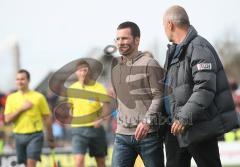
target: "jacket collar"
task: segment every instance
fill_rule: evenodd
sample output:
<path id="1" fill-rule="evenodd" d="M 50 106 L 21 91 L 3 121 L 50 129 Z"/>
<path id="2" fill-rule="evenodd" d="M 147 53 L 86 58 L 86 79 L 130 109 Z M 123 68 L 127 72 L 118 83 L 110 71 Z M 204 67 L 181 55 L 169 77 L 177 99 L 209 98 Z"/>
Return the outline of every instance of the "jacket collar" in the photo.
<path id="1" fill-rule="evenodd" d="M 197 37 L 198 34 L 194 27 L 191 24 L 188 30 L 188 32 L 184 40 L 179 44 L 178 44 L 180 48 L 178 55 L 173 59 L 176 59 L 170 62 L 170 60 L 171 60 L 174 53 L 175 53 L 176 45 L 176 44 L 172 43 L 174 44 L 168 44 L 167 58 L 166 61 L 167 59 L 167 64 L 166 64 L 168 67 L 168 63 L 174 64 L 174 63 L 178 62 L 179 58 L 180 57 L 183 50 L 195 37 Z"/>
<path id="2" fill-rule="evenodd" d="M 182 46 L 180 47 L 188 45 L 195 37 L 197 37 L 198 34 L 194 27 L 191 25 L 190 26 L 188 30 L 188 32 L 184 40 L 178 45 Z"/>
<path id="3" fill-rule="evenodd" d="M 140 51 L 137 52 L 137 53 L 132 59 L 128 60 L 125 56 L 121 56 L 121 64 L 126 64 L 128 62 L 129 63 L 130 61 L 130 64 L 133 64 L 139 59 L 143 56 L 144 56 L 144 53 Z"/>
<path id="4" fill-rule="evenodd" d="M 179 45 L 181 47 L 183 47 L 187 45 L 196 37 L 197 37 L 198 34 L 194 27 L 191 25 L 190 26 L 188 30 L 188 32 L 185 38 Z M 176 44 L 168 44 L 168 49 L 171 51 L 175 51 Z"/>

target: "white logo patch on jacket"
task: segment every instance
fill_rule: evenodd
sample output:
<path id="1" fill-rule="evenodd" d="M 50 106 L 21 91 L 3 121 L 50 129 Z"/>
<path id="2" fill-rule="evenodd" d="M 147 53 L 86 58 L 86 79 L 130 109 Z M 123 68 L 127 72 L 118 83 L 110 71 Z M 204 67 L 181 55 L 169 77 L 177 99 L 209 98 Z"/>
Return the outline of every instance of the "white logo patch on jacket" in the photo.
<path id="1" fill-rule="evenodd" d="M 199 71 L 204 70 L 211 70 L 212 68 L 212 64 L 210 63 L 199 63 L 198 65 L 197 63 L 197 68 Z"/>

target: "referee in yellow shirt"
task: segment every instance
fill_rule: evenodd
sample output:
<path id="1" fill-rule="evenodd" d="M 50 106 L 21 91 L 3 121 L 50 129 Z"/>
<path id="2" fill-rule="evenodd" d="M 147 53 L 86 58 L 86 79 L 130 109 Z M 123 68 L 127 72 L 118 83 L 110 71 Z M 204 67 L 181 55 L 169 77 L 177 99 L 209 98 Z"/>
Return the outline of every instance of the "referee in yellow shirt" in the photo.
<path id="1" fill-rule="evenodd" d="M 28 167 L 35 167 L 37 162 L 40 161 L 41 151 L 43 144 L 44 139 L 43 132 L 43 125 L 45 125 L 47 130 L 47 134 L 49 147 L 54 148 L 54 140 L 52 132 L 52 128 L 51 113 L 48 106 L 47 102 L 44 96 L 38 92 L 29 89 L 30 75 L 27 70 L 22 69 L 18 71 L 16 78 L 16 84 L 18 91 L 9 95 L 7 98 L 5 110 L 5 123 L 13 123 L 13 128 L 14 136 L 16 144 L 16 150 L 18 162 L 20 164 L 24 163 Z"/>
<path id="2" fill-rule="evenodd" d="M 84 167 L 84 158 L 88 149 L 90 156 L 95 157 L 98 167 L 105 167 L 105 157 L 107 154 L 107 144 L 105 135 L 105 131 L 101 125 L 102 119 L 98 119 L 102 116 L 106 115 L 110 113 L 109 100 L 110 99 L 106 98 L 107 92 L 103 85 L 91 79 L 91 70 L 90 66 L 86 60 L 80 60 L 77 65 L 77 69 L 75 73 L 78 79 L 78 81 L 72 84 L 68 89 L 75 90 L 82 90 L 81 97 L 73 97 L 70 92 L 68 94 L 69 98 L 67 99 L 72 106 L 72 114 L 73 118 L 71 124 L 72 122 L 72 144 L 73 152 L 75 156 L 75 161 L 76 167 Z"/>

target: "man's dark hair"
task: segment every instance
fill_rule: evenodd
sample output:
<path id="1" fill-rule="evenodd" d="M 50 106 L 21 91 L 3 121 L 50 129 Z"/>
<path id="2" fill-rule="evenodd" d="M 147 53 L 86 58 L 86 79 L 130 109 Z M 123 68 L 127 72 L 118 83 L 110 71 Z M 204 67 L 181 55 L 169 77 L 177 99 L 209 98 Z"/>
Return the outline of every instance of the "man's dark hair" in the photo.
<path id="1" fill-rule="evenodd" d="M 30 74 L 27 70 L 23 69 L 21 69 L 17 72 L 20 73 L 25 73 L 28 80 L 29 82 L 30 80 Z"/>
<path id="2" fill-rule="evenodd" d="M 236 91 L 238 89 L 238 85 L 236 81 L 235 80 L 231 80 L 230 79 L 229 84 L 231 91 Z"/>
<path id="3" fill-rule="evenodd" d="M 140 39 L 140 30 L 137 24 L 133 22 L 127 21 L 128 22 L 124 22 L 120 24 L 117 28 L 117 30 L 126 28 L 130 28 L 131 32 L 131 34 L 135 39 L 135 37 L 139 37 Z"/>
<path id="4" fill-rule="evenodd" d="M 83 65 L 89 68 L 90 71 L 90 66 L 88 62 L 84 60 L 80 60 L 79 63 L 78 61 L 76 66 L 78 69 L 79 66 L 83 66 Z"/>

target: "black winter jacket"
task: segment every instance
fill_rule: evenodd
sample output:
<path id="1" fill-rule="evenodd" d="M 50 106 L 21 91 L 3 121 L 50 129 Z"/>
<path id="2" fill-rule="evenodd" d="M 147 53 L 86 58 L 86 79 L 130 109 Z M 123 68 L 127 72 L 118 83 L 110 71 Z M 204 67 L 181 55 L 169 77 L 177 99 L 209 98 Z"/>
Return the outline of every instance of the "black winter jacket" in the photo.
<path id="1" fill-rule="evenodd" d="M 221 62 L 215 50 L 207 40 L 197 34 L 197 32 L 192 25 L 190 27 L 187 36 L 180 45 L 180 49 L 177 55 L 171 60 L 175 52 L 176 45 L 169 45 L 168 48 L 166 62 L 164 67 L 166 71 L 166 75 L 170 80 L 169 86 L 172 91 L 164 96 L 169 96 L 170 100 L 170 109 L 173 115 L 173 119 L 178 120 L 188 127 L 183 134 L 177 136 L 180 147 L 185 147 L 192 143 L 195 143 L 207 139 L 221 135 L 237 127 L 237 118 L 233 101 L 226 76 Z"/>

